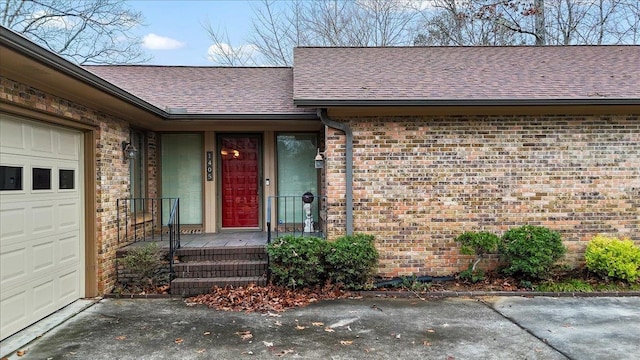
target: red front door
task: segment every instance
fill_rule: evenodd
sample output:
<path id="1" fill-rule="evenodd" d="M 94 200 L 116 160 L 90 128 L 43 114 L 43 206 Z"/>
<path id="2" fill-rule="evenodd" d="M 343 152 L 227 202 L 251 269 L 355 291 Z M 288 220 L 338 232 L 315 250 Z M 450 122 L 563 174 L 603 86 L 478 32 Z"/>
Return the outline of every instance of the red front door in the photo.
<path id="1" fill-rule="evenodd" d="M 222 228 L 252 228 L 259 227 L 259 148 L 260 142 L 258 137 L 242 136 L 227 136 L 219 137 L 220 151 L 222 207 Z"/>

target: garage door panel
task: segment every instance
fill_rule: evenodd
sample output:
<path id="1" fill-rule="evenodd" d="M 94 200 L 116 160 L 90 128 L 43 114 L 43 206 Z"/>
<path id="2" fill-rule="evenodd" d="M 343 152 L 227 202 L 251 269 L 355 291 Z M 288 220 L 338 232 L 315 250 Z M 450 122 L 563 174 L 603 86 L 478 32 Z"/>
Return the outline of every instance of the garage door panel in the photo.
<path id="1" fill-rule="evenodd" d="M 73 235 L 66 238 L 59 239 L 59 253 L 57 257 L 59 260 L 61 265 L 66 263 L 73 262 L 78 262 L 80 258 L 78 242 L 79 240 L 77 236 Z"/>
<path id="2" fill-rule="evenodd" d="M 23 290 L 14 293 L 1 300 L 0 305 L 0 316 L 3 325 L 0 329 L 0 339 L 9 336 L 14 332 L 24 327 L 24 323 L 28 321 L 27 316 L 28 312 L 27 309 L 31 307 L 31 302 L 32 296 L 30 296 L 31 290 Z"/>
<path id="3" fill-rule="evenodd" d="M 82 165 L 83 137 L 80 132 L 0 114 L 1 165 L 22 168 L 22 189 L 0 191 L 0 295 L 0 340 L 43 318 L 83 296 L 84 282 L 83 183 Z M 33 190 L 33 168 L 50 169 L 39 174 L 47 190 Z"/>
<path id="4" fill-rule="evenodd" d="M 0 209 L 0 225 L 0 237 L 2 240 L 2 244 L 5 244 L 5 241 L 10 242 L 12 239 L 24 237 L 26 234 L 26 209 L 22 208 L 10 208 L 6 209 Z"/>
<path id="5" fill-rule="evenodd" d="M 80 276 L 80 272 L 74 269 L 74 270 L 67 273 L 61 275 L 58 279 L 58 281 L 60 292 L 58 297 L 63 306 L 71 302 L 76 300 L 79 296 L 78 291 L 78 284 Z"/>
<path id="6" fill-rule="evenodd" d="M 52 269 L 55 264 L 56 253 L 54 241 L 49 241 L 41 243 L 35 244 L 32 248 L 32 263 L 33 275 L 38 275 L 39 272 L 48 271 Z"/>
<path id="7" fill-rule="evenodd" d="M 54 212 L 55 204 L 49 204 L 45 205 L 41 205 L 35 206 L 31 209 L 32 224 L 33 224 L 32 230 L 32 234 L 37 236 L 37 235 L 48 232 L 51 232 L 55 230 L 54 225 Z"/>
<path id="8" fill-rule="evenodd" d="M 55 303 L 55 292 L 54 280 L 46 276 L 46 280 L 34 286 L 33 287 L 33 311 L 34 315 L 39 317 L 43 317 L 47 315 L 52 312 L 52 308 Z"/>
<path id="9" fill-rule="evenodd" d="M 64 158 L 68 159 L 77 160 L 79 152 L 79 139 L 74 133 L 64 132 L 60 131 L 62 132 L 58 132 L 58 142 L 57 140 L 58 148 L 55 150 L 59 158 Z"/>
<path id="10" fill-rule="evenodd" d="M 26 150 L 25 133 L 25 125 L 15 122 L 4 121 L 0 123 L 0 141 L 1 139 L 0 151 L 8 153 L 20 151 L 21 153 Z"/>
<path id="11" fill-rule="evenodd" d="M 27 267 L 28 263 L 27 258 L 27 251 L 23 248 L 19 248 L 11 251 L 3 252 L 0 256 L 0 268 L 1 272 L 0 277 L 0 285 L 3 289 L 10 285 L 11 281 L 15 283 L 24 280 L 27 275 Z"/>
<path id="12" fill-rule="evenodd" d="M 80 214 L 80 205 L 77 200 L 75 202 L 65 203 L 61 203 L 58 207 L 57 213 L 59 217 L 58 225 L 60 230 L 65 231 L 71 230 L 79 228 Z"/>
<path id="13" fill-rule="evenodd" d="M 49 127 L 33 126 L 31 133 L 30 143 L 31 155 L 38 156 L 50 156 L 55 153 L 54 148 L 54 135 L 53 130 Z"/>

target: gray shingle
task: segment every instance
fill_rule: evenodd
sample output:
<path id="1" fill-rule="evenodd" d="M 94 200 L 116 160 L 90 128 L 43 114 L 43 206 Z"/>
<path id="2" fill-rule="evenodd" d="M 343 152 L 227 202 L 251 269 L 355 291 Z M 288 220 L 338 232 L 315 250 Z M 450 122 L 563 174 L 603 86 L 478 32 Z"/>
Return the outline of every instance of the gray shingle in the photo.
<path id="1" fill-rule="evenodd" d="M 153 66 L 139 65 L 113 65 L 101 66 L 83 66 L 88 70 L 128 92 L 162 109 L 172 108 L 185 110 L 191 114 L 298 114 L 310 112 L 308 110 L 295 107 L 292 101 L 292 69 L 283 67 L 244 67 L 240 68 L 222 67 Z"/>
<path id="2" fill-rule="evenodd" d="M 574 99 L 603 98 L 640 99 L 640 46 L 596 46 L 538 47 L 529 46 L 525 47 L 403 47 L 369 48 L 296 48 L 294 52 L 294 100 L 478 100 L 501 99 Z"/>

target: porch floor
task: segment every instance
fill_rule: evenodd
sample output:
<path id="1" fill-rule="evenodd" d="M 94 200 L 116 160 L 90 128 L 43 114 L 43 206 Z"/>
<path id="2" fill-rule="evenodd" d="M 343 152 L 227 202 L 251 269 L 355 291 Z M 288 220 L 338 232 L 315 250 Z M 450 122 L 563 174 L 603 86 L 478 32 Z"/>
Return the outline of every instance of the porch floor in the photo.
<path id="1" fill-rule="evenodd" d="M 235 247 L 248 246 L 267 245 L 267 232 L 258 231 L 252 232 L 248 231 L 246 232 L 233 232 L 211 233 L 189 234 L 180 234 L 180 240 L 181 248 L 199 248 L 222 247 Z M 155 235 L 155 238 L 149 237 L 143 240 L 139 240 L 121 249 L 126 249 L 134 247 L 143 246 L 150 242 L 156 242 L 162 248 L 169 248 L 169 241 L 166 235 L 162 241 L 159 235 Z"/>

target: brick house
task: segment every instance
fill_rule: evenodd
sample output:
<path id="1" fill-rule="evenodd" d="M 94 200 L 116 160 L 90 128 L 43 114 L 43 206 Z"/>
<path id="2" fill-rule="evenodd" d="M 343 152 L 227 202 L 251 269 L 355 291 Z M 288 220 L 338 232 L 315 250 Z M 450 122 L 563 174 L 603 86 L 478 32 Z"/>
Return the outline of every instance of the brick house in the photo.
<path id="1" fill-rule="evenodd" d="M 269 198 L 313 192 L 327 201 L 313 209 L 313 221 L 321 225 L 328 240 L 350 232 L 374 233 L 381 255 L 380 276 L 452 274 L 464 268 L 469 259 L 460 255 L 453 238 L 462 231 L 482 229 L 499 233 L 521 224 L 541 224 L 562 232 L 572 262 L 577 263 L 587 241 L 597 233 L 627 236 L 640 243 L 640 46 L 617 46 L 474 48 L 296 48 L 293 68 L 244 68 L 153 66 L 76 66 L 3 27 L 0 36 L 0 222 L 1 339 L 80 297 L 101 295 L 112 290 L 115 280 L 115 254 L 129 239 L 119 239 L 118 200 L 133 197 L 179 197 L 183 227 L 197 232 L 266 231 L 266 224 L 291 215 L 281 206 L 267 218 Z M 129 144 L 138 150 L 131 159 L 122 154 Z M 317 171 L 313 162 L 319 151 L 325 162 Z"/>

